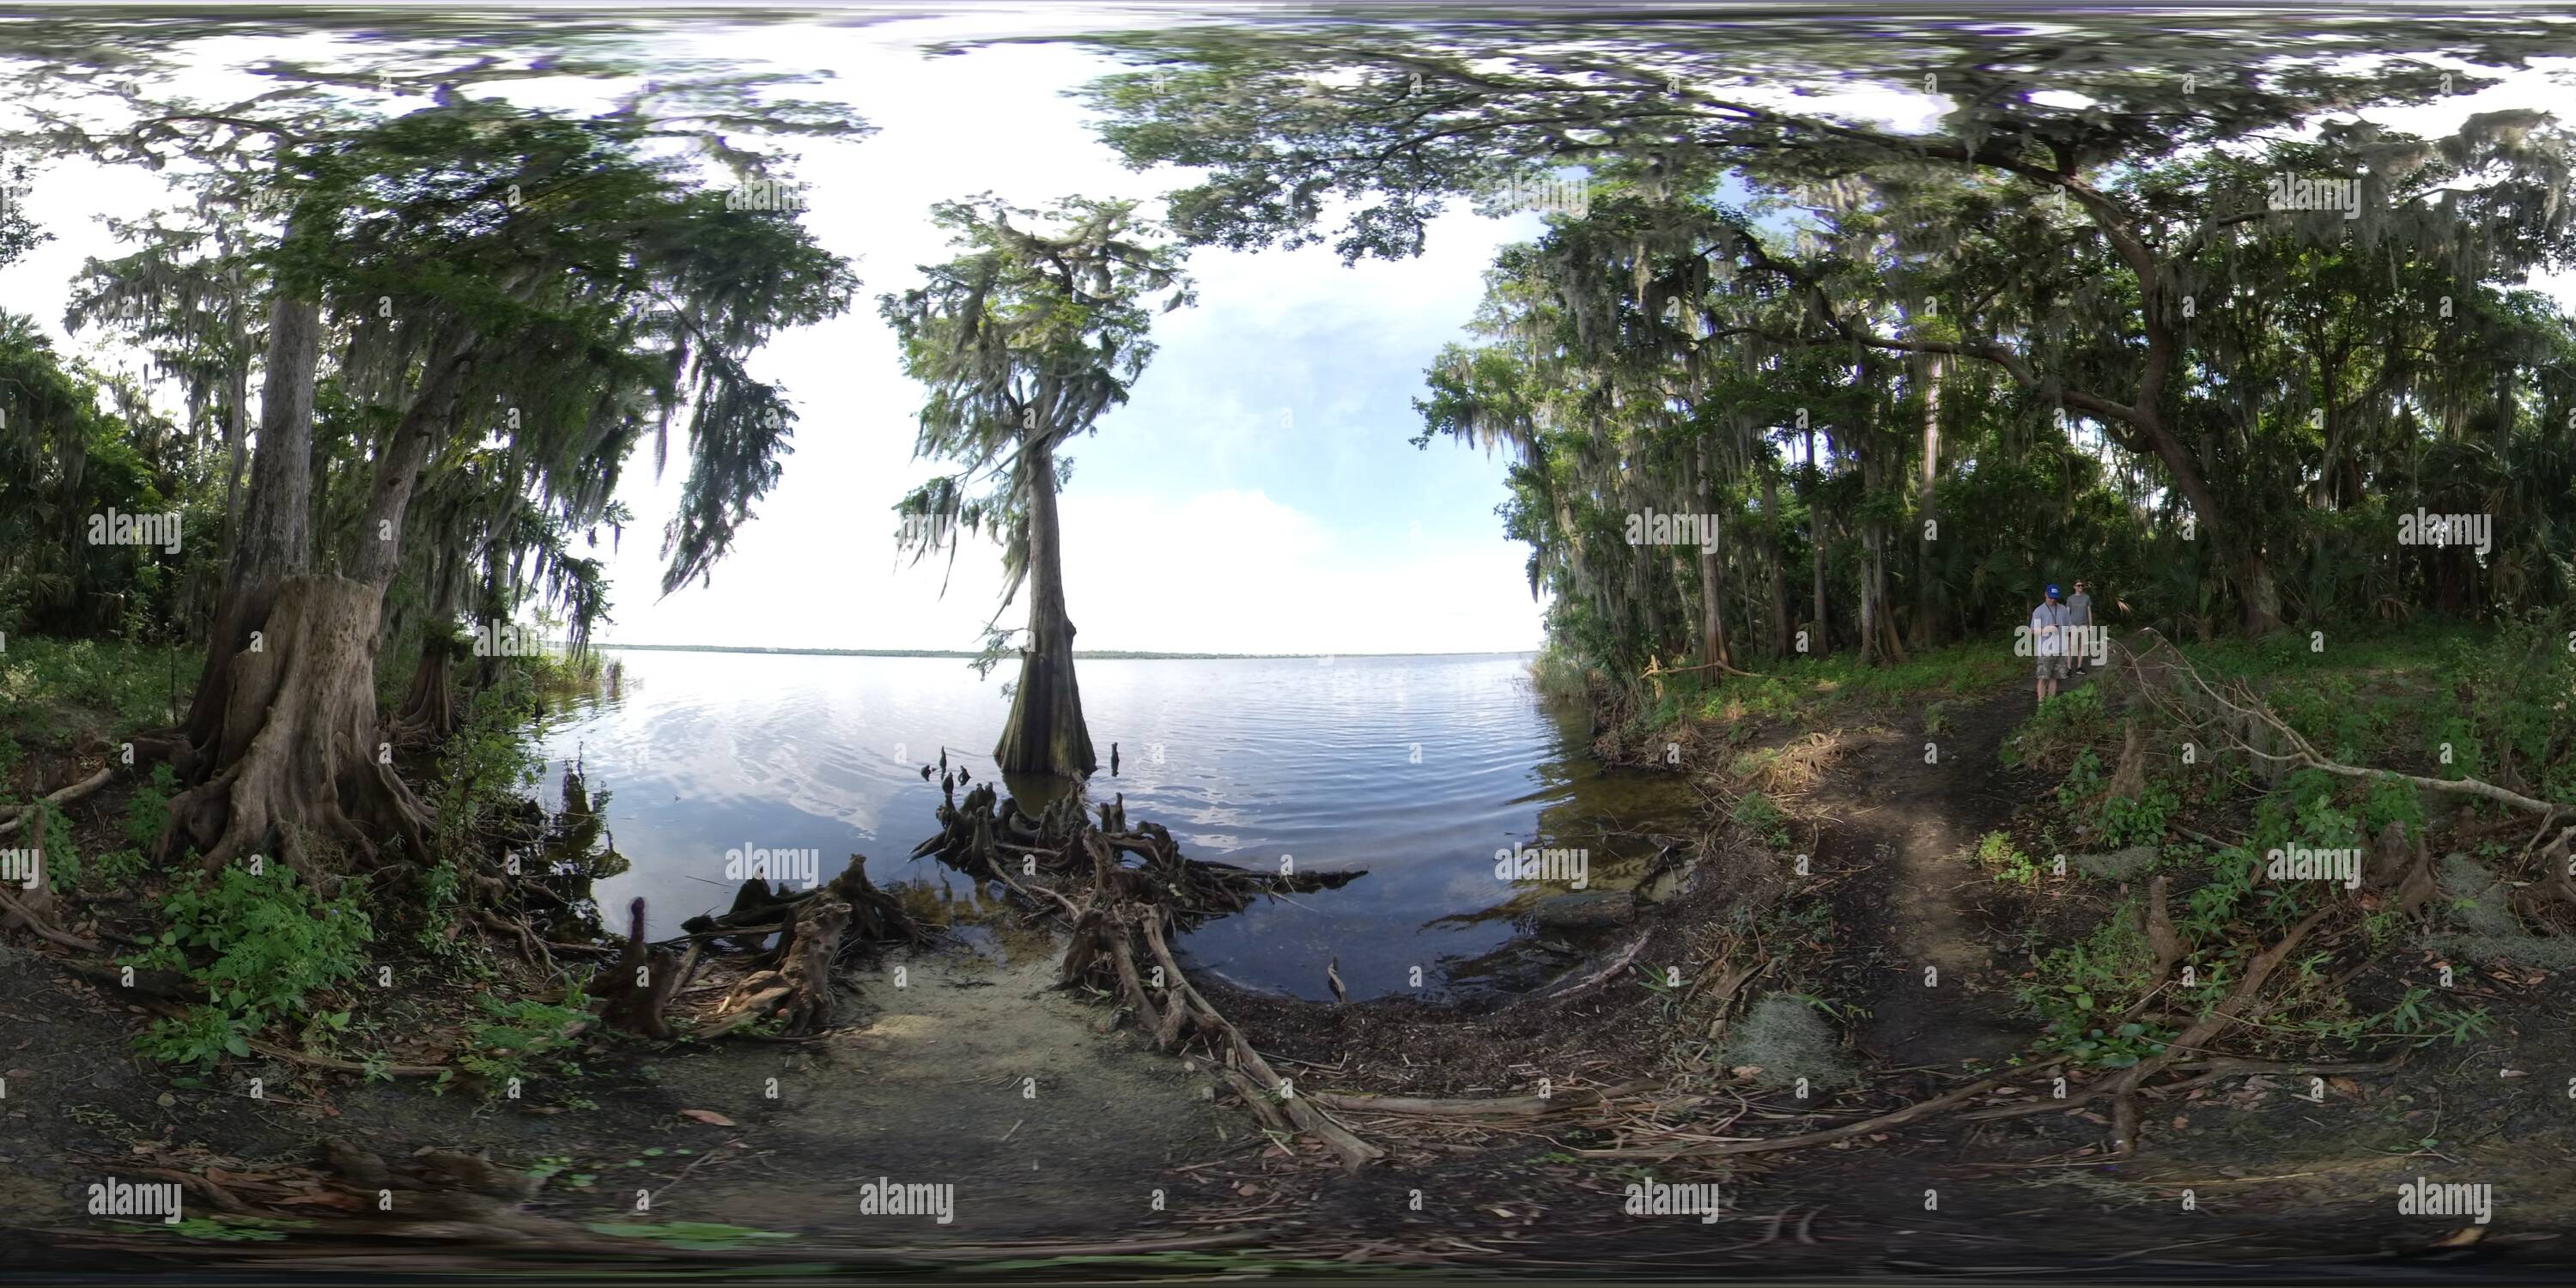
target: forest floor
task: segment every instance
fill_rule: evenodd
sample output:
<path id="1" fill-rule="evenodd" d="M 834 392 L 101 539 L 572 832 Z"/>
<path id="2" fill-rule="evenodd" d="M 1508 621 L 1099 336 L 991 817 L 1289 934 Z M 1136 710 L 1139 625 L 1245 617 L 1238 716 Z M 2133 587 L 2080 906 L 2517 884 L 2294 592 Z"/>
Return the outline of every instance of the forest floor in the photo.
<path id="1" fill-rule="evenodd" d="M 1899 702 L 1734 730 L 1684 771 L 1721 784 L 1746 752 L 1818 750 L 1778 797 L 1787 817 L 1766 829 L 1718 810 L 1692 864 L 1611 936 L 1619 952 L 1506 1005 L 1465 1010 L 1389 1000 L 1334 1007 L 1211 987 L 1205 991 L 1304 1092 L 1551 1098 L 1542 1112 L 1446 1117 L 1344 1110 L 1341 1119 L 1391 1157 L 1352 1173 L 1309 1140 L 1274 1138 L 1209 1078 L 1111 1025 L 1111 1012 L 1051 987 L 1062 942 L 1043 931 L 886 957 L 843 982 L 839 1028 L 817 1041 L 597 1045 L 516 1100 L 247 1058 L 200 1078 L 135 1054 L 145 1015 L 21 935 L 0 945 L 0 1265 L 24 1272 L 403 1271 L 635 1265 L 1087 1279 L 1319 1274 L 1397 1266 L 1518 1274 L 1874 1276 L 2053 1273 L 2095 1280 L 2259 1275 L 2277 1278 L 2530 1277 L 2576 1261 L 2576 1041 L 2563 1014 L 2566 972 L 2465 962 L 2454 995 L 2486 1007 L 2493 1026 L 2456 1044 L 2374 1044 L 2405 1059 L 2384 1073 L 2222 1075 L 2150 1105 L 2137 1154 L 2113 1157 L 2102 1104 L 2079 1099 L 2099 1070 L 2067 1071 L 2079 1096 L 2067 1110 L 1974 1121 L 1971 1110 L 2036 1106 L 2055 1074 L 2035 1069 L 1954 1110 L 1777 1151 L 1715 1154 L 1732 1143 L 1827 1131 L 1958 1091 L 1977 1075 L 2039 1057 L 2040 1022 L 2015 998 L 2041 946 L 2073 937 L 2100 912 L 2081 881 L 2003 888 L 1973 852 L 1984 835 L 2053 835 L 2055 774 L 2005 763 L 2032 703 L 2026 681 L 2010 690 Z M 489 1162 L 479 1200 L 406 1189 L 388 1212 L 319 1160 L 335 1141 L 401 1168 L 418 1150 L 455 1151 Z M 425 983 L 379 1016 L 420 1052 L 451 1043 L 481 995 L 534 989 L 534 971 L 506 969 L 498 979 Z M 88 1185 L 177 1178 L 189 1186 L 184 1223 L 89 1215 Z M 1828 1047 L 1752 1064 L 1756 1018 L 1778 996 L 1828 1017 Z M 873 1180 L 953 1186 L 953 1217 L 860 1214 L 855 1190 Z M 2492 1216 L 2398 1214 L 2398 1186 L 2415 1179 L 2490 1186 Z M 1722 1216 L 1632 1214 L 1630 1186 L 1716 1184 Z M 74 807 L 85 840 L 116 826 L 123 782 Z M 139 901 L 99 904 L 83 932 L 147 932 Z M 2435 955 L 2398 946 L 2389 969 L 2429 970 Z M 1802 1098 L 1779 1076 L 1810 1061 L 1817 1086 Z"/>

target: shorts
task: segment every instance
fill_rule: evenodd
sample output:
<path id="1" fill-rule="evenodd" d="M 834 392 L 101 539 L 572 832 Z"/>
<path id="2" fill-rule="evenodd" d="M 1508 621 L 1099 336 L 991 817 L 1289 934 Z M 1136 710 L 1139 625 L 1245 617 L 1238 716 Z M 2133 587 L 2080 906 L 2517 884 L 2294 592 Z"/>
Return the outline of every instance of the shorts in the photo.
<path id="1" fill-rule="evenodd" d="M 2069 658 L 2061 653 L 2056 655 L 2038 655 L 2037 660 L 2037 678 L 2043 680 L 2068 678 L 2069 672 Z"/>

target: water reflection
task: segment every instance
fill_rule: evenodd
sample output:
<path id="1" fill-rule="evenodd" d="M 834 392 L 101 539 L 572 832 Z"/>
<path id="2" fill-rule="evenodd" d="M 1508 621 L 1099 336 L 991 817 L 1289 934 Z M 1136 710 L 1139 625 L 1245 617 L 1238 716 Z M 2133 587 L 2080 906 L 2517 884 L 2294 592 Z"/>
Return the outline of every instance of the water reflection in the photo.
<path id="1" fill-rule="evenodd" d="M 1095 743 L 1120 745 L 1119 769 L 1087 784 L 1095 801 L 1123 793 L 1131 817 L 1163 823 L 1191 856 L 1267 870 L 1370 872 L 1344 889 L 1281 897 L 1199 928 L 1181 941 L 1195 965 L 1243 985 L 1322 999 L 1331 956 L 1353 996 L 1454 994 L 1531 985 L 1603 932 L 1562 917 L 1538 924 L 1553 900 L 1582 896 L 1569 881 L 1499 879 L 1495 852 L 1525 846 L 1584 851 L 1588 892 L 1632 883 L 1658 848 L 1651 834 L 1690 832 L 1694 801 L 1675 779 L 1601 769 L 1582 753 L 1586 729 L 1543 712 L 1527 688 L 1524 656 L 1446 657 L 1084 662 L 1083 688 Z M 1007 704 L 957 660 L 622 651 L 617 684 L 547 734 L 548 754 L 617 794 L 597 791 L 590 803 L 633 862 L 597 885 L 604 903 L 646 896 L 658 928 L 727 902 L 726 848 L 816 849 L 828 874 L 853 853 L 868 855 L 870 876 L 933 921 L 971 927 L 970 940 L 1008 952 L 1021 918 L 968 878 L 907 854 L 936 830 L 940 783 L 919 773 L 945 750 L 952 768 L 982 783 Z"/>

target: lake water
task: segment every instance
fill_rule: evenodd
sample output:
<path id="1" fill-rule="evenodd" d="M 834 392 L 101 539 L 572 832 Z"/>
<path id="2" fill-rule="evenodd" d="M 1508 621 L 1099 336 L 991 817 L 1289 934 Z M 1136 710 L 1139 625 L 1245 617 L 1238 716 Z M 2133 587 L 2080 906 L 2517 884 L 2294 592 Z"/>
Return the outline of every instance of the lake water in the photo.
<path id="1" fill-rule="evenodd" d="M 1499 878 L 1495 852 L 1524 846 L 1585 851 L 1588 890 L 1630 883 L 1657 848 L 1647 835 L 1690 831 L 1688 792 L 1663 775 L 1602 770 L 1585 754 L 1582 721 L 1544 711 L 1526 681 L 1527 654 L 1273 660 L 1082 660 L 1079 672 L 1087 718 L 1104 765 L 1088 786 L 1094 800 L 1123 792 L 1130 818 L 1163 823 L 1190 856 L 1276 870 L 1285 857 L 1301 872 L 1366 869 L 1367 875 L 1339 889 L 1266 901 L 1190 933 L 1180 945 L 1191 963 L 1242 985 L 1322 999 L 1330 957 L 1353 995 L 1468 996 L 1531 986 L 1563 970 L 1598 940 L 1538 925 L 1529 910 L 1572 882 Z M 935 833 L 939 785 L 918 772 L 942 750 L 981 781 L 1006 711 L 1007 664 L 982 682 L 962 660 L 610 650 L 624 672 L 618 692 L 559 715 L 545 737 L 551 780 L 576 756 L 629 870 L 596 888 L 603 908 L 646 897 L 655 937 L 676 932 L 680 919 L 730 903 L 725 852 L 740 848 L 818 850 L 825 880 L 863 853 L 871 876 L 944 922 L 990 923 L 1003 909 L 972 881 L 931 859 L 905 860 L 915 843 Z M 1120 745 L 1119 774 L 1106 765 L 1111 742 Z"/>

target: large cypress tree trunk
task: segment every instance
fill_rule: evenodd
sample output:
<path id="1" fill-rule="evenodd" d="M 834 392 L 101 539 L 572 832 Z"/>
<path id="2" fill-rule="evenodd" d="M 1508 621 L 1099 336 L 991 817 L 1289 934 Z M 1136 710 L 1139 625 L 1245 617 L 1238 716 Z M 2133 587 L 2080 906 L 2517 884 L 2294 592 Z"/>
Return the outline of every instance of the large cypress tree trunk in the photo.
<path id="1" fill-rule="evenodd" d="M 281 287 L 271 305 L 258 442 L 243 514 L 231 541 L 231 556 L 208 637 L 208 657 L 190 706 L 183 747 L 171 757 L 184 782 L 204 780 L 204 758 L 219 731 L 231 676 L 229 662 L 236 652 L 249 647 L 264 622 L 279 580 L 308 571 L 311 565 L 311 419 L 321 331 L 319 303 L 296 299 Z"/>
<path id="2" fill-rule="evenodd" d="M 208 870 L 274 846 L 289 865 L 324 890 L 347 864 L 333 861 L 352 849 L 373 856 L 379 839 L 397 839 L 412 862 L 426 862 L 426 808 L 394 771 L 390 743 L 379 736 L 374 680 L 383 597 L 398 561 L 403 515 L 432 442 L 450 425 L 470 348 L 470 335 L 451 328 L 432 346 L 420 387 L 380 454 L 367 517 L 343 563 L 350 576 L 305 575 L 309 554 L 237 610 L 247 636 L 228 657 L 210 657 L 209 672 L 220 666 L 220 708 L 191 711 L 192 728 L 210 728 L 211 738 L 197 745 L 197 784 L 173 800 L 159 850 L 165 858 L 184 840 L 199 847 Z M 313 364 L 298 354 L 297 366 L 271 373 L 270 390 L 284 400 L 264 410 L 259 466 L 281 480 L 269 503 L 303 516 L 295 490 L 310 491 L 310 414 Z M 263 515 L 255 474 L 251 533 L 286 524 L 284 517 Z M 270 461 L 271 452 L 307 463 L 303 480 L 288 480 L 293 465 Z M 319 320 L 318 309 L 298 305 L 296 321 Z"/>
<path id="3" fill-rule="evenodd" d="M 1051 441 L 1042 431 L 1023 443 L 1021 473 L 1027 488 L 1027 542 L 1031 593 L 1028 634 L 1010 713 L 994 752 L 996 767 L 1004 772 L 1080 778 L 1095 772 L 1098 764 L 1083 716 L 1073 657 L 1075 629 L 1067 613 L 1063 587 L 1060 534 Z"/>

